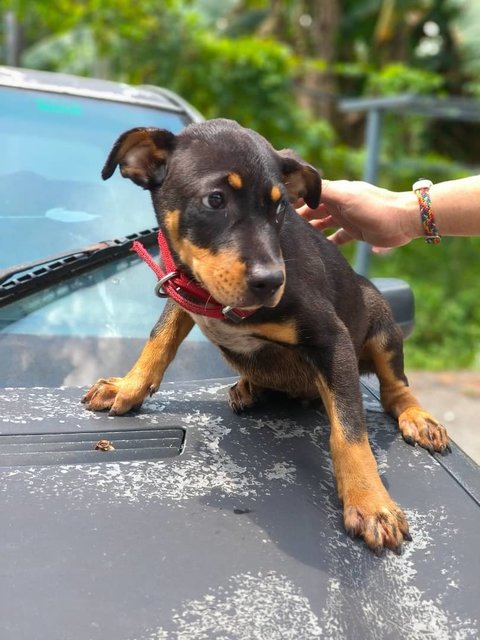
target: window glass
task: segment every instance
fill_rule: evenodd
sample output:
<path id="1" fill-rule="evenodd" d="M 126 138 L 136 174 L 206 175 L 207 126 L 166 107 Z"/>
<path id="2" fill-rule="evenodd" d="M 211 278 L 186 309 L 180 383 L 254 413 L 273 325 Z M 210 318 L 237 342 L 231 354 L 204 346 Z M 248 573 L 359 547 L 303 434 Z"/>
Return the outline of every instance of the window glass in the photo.
<path id="1" fill-rule="evenodd" d="M 126 104 L 43 92 L 0 87 L 0 138 L 3 144 L 0 159 L 0 269 L 82 247 L 97 241 L 121 237 L 133 232 L 155 226 L 156 222 L 149 193 L 121 177 L 118 171 L 107 181 L 102 181 L 100 173 L 113 143 L 122 132 L 137 126 L 156 126 L 177 133 L 186 125 L 180 115 L 157 109 Z"/>

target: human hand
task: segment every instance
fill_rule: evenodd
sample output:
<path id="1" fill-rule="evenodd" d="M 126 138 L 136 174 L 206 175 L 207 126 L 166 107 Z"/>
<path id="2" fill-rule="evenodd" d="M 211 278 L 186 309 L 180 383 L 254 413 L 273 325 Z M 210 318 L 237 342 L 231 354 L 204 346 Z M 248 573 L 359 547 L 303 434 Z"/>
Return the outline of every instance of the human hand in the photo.
<path id="1" fill-rule="evenodd" d="M 417 224 L 418 208 L 416 197 L 412 192 L 397 193 L 380 188 L 365 182 L 341 180 L 336 181 L 322 180 L 321 204 L 313 211 L 306 204 L 297 210 L 300 215 L 310 221 L 312 225 L 321 230 L 331 227 L 340 227 L 327 238 L 338 246 L 353 240 L 362 240 L 374 246 L 374 251 L 382 248 L 400 246 L 407 243 L 416 236 L 416 229 L 412 223 L 412 212 L 416 217 L 413 223 Z"/>

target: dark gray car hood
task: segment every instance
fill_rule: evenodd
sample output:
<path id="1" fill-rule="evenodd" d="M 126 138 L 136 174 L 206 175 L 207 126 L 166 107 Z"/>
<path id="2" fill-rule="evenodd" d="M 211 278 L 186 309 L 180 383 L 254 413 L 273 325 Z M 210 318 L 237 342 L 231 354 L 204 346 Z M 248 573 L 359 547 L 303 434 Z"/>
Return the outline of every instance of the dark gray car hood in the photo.
<path id="1" fill-rule="evenodd" d="M 344 532 L 328 454 L 328 423 L 322 407 L 306 408 L 295 402 L 278 401 L 244 416 L 233 416 L 225 402 L 229 380 L 167 385 L 145 404 L 141 413 L 120 418 L 88 412 L 79 403 L 80 389 L 6 389 L 0 394 L 1 433 L 34 435 L 27 463 L 0 468 L 2 557 L 0 615 L 3 638 L 49 640 L 79 639 L 154 640 L 169 638 L 197 639 L 402 638 L 476 638 L 480 633 L 478 607 L 480 564 L 478 546 L 480 524 L 478 468 L 454 446 L 452 455 L 442 458 L 405 444 L 373 395 L 365 389 L 364 399 L 372 444 L 384 482 L 408 515 L 413 538 L 400 558 L 389 552 L 377 559 L 361 541 L 351 541 Z M 186 435 L 181 454 L 150 461 L 115 462 L 122 443 L 110 454 L 93 450 L 99 437 L 127 440 L 141 431 L 179 429 Z M 93 462 L 66 464 L 60 449 L 53 463 L 34 465 L 39 435 L 57 432 L 83 437 Z M 12 448 L 11 440 L 0 439 L 0 456 Z"/>

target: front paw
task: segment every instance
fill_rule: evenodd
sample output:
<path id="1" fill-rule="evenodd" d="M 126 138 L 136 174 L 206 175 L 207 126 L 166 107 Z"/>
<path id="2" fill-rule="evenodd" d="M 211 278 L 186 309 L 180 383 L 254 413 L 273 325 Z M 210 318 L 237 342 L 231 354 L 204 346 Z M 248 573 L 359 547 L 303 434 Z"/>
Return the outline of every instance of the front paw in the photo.
<path id="1" fill-rule="evenodd" d="M 113 377 L 105 379 L 99 379 L 84 395 L 81 400 L 89 410 L 98 411 L 109 411 L 109 415 L 121 415 L 133 410 L 139 409 L 147 395 L 151 395 L 156 391 L 158 387 L 126 377 Z"/>
<path id="2" fill-rule="evenodd" d="M 252 384 L 247 378 L 240 378 L 229 390 L 229 396 L 228 401 L 229 405 L 234 412 L 234 413 L 239 414 L 255 405 L 258 399 L 259 389 Z"/>
<path id="3" fill-rule="evenodd" d="M 378 556 L 382 555 L 384 549 L 389 548 L 397 554 L 401 553 L 403 541 L 412 541 L 407 521 L 401 509 L 390 498 L 387 494 L 378 496 L 374 491 L 358 495 L 354 503 L 344 503 L 344 523 L 348 535 L 353 538 L 362 537 L 366 543 L 374 552 Z"/>
<path id="4" fill-rule="evenodd" d="M 432 453 L 436 451 L 442 453 L 449 450 L 449 441 L 446 429 L 429 413 L 418 407 L 410 407 L 401 413 L 398 419 L 399 424 L 399 428 L 406 442 L 413 445 L 418 444 Z"/>

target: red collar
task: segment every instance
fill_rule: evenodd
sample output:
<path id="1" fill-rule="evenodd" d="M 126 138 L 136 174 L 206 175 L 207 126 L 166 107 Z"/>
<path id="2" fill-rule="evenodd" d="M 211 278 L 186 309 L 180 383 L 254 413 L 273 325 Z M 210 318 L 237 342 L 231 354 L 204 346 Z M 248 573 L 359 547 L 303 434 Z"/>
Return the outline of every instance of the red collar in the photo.
<path id="1" fill-rule="evenodd" d="M 237 323 L 250 316 L 256 311 L 249 311 L 222 305 L 213 298 L 207 290 L 203 288 L 176 267 L 169 248 L 163 233 L 159 229 L 158 236 L 158 243 L 161 256 L 165 267 L 165 272 L 154 260 L 142 244 L 137 241 L 133 241 L 132 248 L 152 269 L 159 279 L 155 289 L 156 294 L 160 297 L 170 297 L 188 312 L 222 320 L 230 320 Z M 199 300 L 195 303 L 191 298 Z M 188 294 L 188 299 L 184 294 Z"/>

